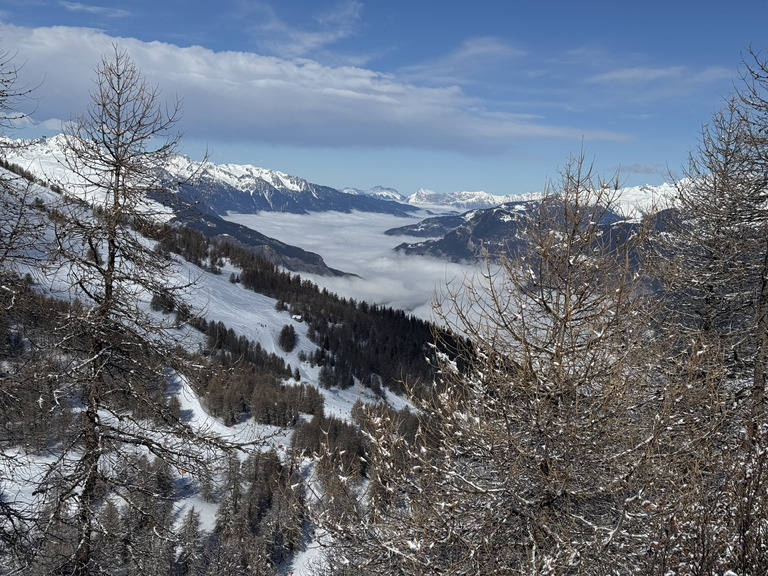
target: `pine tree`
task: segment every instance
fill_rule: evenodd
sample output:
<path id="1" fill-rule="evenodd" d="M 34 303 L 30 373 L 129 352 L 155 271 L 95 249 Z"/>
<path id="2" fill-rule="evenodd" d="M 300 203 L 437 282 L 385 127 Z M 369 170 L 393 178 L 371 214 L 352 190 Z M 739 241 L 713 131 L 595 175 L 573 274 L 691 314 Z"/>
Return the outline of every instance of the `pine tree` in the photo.
<path id="1" fill-rule="evenodd" d="M 290 324 L 284 326 L 281 330 L 279 336 L 278 342 L 281 348 L 286 352 L 291 352 L 294 348 L 296 344 L 296 335 L 295 328 Z"/>
<path id="2" fill-rule="evenodd" d="M 179 576 L 199 576 L 203 574 L 202 543 L 202 538 L 200 522 L 200 514 L 192 506 L 185 515 L 178 530 L 178 538 L 180 545 L 177 556 L 175 560 L 176 572 Z"/>

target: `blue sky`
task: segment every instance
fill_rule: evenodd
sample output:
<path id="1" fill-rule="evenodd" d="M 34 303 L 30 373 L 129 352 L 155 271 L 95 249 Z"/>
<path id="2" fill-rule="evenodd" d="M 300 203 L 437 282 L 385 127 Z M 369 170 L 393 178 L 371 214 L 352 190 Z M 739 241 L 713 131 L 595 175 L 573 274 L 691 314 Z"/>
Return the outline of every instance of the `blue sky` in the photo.
<path id="1" fill-rule="evenodd" d="M 170 99 L 183 98 L 183 151 L 198 159 L 207 146 L 215 163 L 246 163 L 276 169 L 333 187 L 388 185 L 407 195 L 422 187 L 437 191 L 480 190 L 499 195 L 540 191 L 569 157 L 583 146 L 599 173 L 609 175 L 619 168 L 626 185 L 663 182 L 669 170 L 678 173 L 702 126 L 739 82 L 742 52 L 750 45 L 761 51 L 768 47 L 768 1 L 648 0 L 643 2 L 451 0 L 219 0 L 215 3 L 191 0 L 113 1 L 3 0 L 0 4 L 0 48 L 15 54 L 23 86 L 36 86 L 34 102 L 25 103 L 30 119 L 15 135 L 30 136 L 49 134 L 86 105 L 95 66 L 114 41 L 129 53 L 145 74 Z"/>

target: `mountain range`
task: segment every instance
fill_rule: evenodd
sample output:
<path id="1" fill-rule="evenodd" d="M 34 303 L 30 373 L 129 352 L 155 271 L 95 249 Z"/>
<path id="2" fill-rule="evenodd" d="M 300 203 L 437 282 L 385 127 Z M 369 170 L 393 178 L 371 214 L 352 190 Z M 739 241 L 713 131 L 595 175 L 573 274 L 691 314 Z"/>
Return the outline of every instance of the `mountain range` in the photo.
<path id="1" fill-rule="evenodd" d="M 258 254 L 291 271 L 337 276 L 345 273 L 328 267 L 321 256 L 267 236 L 255 230 L 226 220 L 227 213 L 254 213 L 282 212 L 305 214 L 325 211 L 375 213 L 411 218 L 421 215 L 429 216 L 421 221 L 385 231 L 390 236 L 404 235 L 425 238 L 420 242 L 399 244 L 393 249 L 404 254 L 428 256 L 458 262 L 475 260 L 513 247 L 521 222 L 537 209 L 542 194 L 496 196 L 483 192 L 457 192 L 441 194 L 423 188 L 407 197 L 392 188 L 378 186 L 365 190 L 350 187 L 340 190 L 277 171 L 248 165 L 201 162 L 177 154 L 161 176 L 162 186 L 150 196 L 165 207 L 171 220 L 197 230 L 209 237 L 228 237 Z M 63 136 L 56 136 L 27 142 L 23 153 L 10 150 L 7 158 L 45 182 L 73 184 L 73 179 L 61 163 Z M 622 206 L 630 216 L 635 215 L 638 207 L 670 196 L 673 190 L 670 184 L 657 187 L 644 186 L 624 189 Z"/>
<path id="2" fill-rule="evenodd" d="M 493 256 L 503 252 L 514 251 L 518 243 L 520 229 L 536 211 L 540 204 L 538 200 L 512 202 L 484 210 L 472 210 L 460 215 L 451 215 L 432 217 L 416 224 L 387 230 L 385 234 L 395 236 L 401 235 L 433 237 L 417 243 L 401 243 L 394 250 L 410 255 L 430 256 L 455 262 L 478 260 L 488 254 Z"/>
<path id="3" fill-rule="evenodd" d="M 362 195 L 345 193 L 334 188 L 312 183 L 302 178 L 275 171 L 248 165 L 228 164 L 214 164 L 210 162 L 195 162 L 184 156 L 178 156 L 168 168 L 164 180 L 180 199 L 187 202 L 194 202 L 204 210 L 217 215 L 224 215 L 228 212 L 252 213 L 261 212 L 287 212 L 299 214 L 322 211 L 387 213 L 398 216 L 406 216 L 417 211 L 417 207 L 385 200 L 375 195 Z"/>
<path id="4" fill-rule="evenodd" d="M 460 191 L 445 193 L 439 193 L 422 187 L 409 196 L 404 196 L 394 189 L 381 186 L 376 186 L 366 190 L 345 187 L 342 191 L 349 194 L 373 197 L 405 204 L 426 209 L 441 209 L 450 208 L 460 211 L 489 208 L 509 202 L 525 199 L 532 199 L 540 197 L 539 192 L 526 195 L 511 195 L 499 196 L 490 194 L 483 191 Z"/>
<path id="5" fill-rule="evenodd" d="M 412 243 L 403 243 L 395 247 L 396 251 L 409 255 L 427 256 L 457 262 L 470 262 L 490 258 L 494 260 L 503 254 L 516 254 L 523 245 L 522 230 L 539 212 L 541 200 L 526 200 L 506 203 L 486 210 L 472 210 L 460 215 L 450 215 L 431 217 L 417 223 L 387 230 L 385 234 L 392 236 L 409 236 L 425 237 L 423 241 Z M 603 214 L 599 225 L 610 242 L 620 242 L 629 237 L 639 225 L 639 220 L 618 211 L 609 209 Z M 661 211 L 652 224 L 658 228 L 663 227 L 669 216 L 667 211 Z"/>
<path id="6" fill-rule="evenodd" d="M 536 193 L 524 195 L 511 195 L 499 196 L 490 194 L 483 191 L 461 191 L 445 193 L 440 193 L 422 188 L 406 199 L 407 204 L 424 207 L 449 207 L 464 211 L 469 210 L 491 208 L 505 203 L 539 198 L 542 194 Z"/>

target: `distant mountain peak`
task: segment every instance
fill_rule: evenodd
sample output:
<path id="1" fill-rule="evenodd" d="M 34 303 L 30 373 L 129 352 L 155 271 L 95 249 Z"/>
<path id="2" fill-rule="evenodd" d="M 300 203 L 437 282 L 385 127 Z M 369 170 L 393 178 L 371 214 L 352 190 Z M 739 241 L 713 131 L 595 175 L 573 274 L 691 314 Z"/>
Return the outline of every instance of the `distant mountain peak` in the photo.
<path id="1" fill-rule="evenodd" d="M 218 164 L 209 161 L 201 162 L 192 160 L 185 156 L 180 155 L 173 158 L 168 167 L 168 171 L 185 179 L 216 180 L 225 183 L 235 189 L 244 192 L 252 193 L 262 187 L 259 181 L 266 183 L 272 187 L 297 192 L 311 191 L 312 185 L 305 179 L 278 171 L 245 164 L 234 164 L 230 163 Z"/>
<path id="2" fill-rule="evenodd" d="M 212 213 L 221 214 L 228 212 L 252 213 L 269 211 L 299 213 L 330 211 L 348 212 L 353 211 L 394 214 L 404 216 L 417 210 L 415 206 L 407 205 L 395 190 L 394 195 L 384 195 L 383 189 L 361 194 L 355 189 L 338 190 L 332 187 L 315 184 L 302 178 L 274 170 L 247 165 L 233 164 L 220 164 L 194 162 L 185 157 L 177 157 L 169 168 L 169 178 L 176 178 L 184 183 L 178 187 L 178 192 L 183 198 L 201 201 Z"/>
<path id="3" fill-rule="evenodd" d="M 483 191 L 460 191 L 448 193 L 440 193 L 424 188 L 420 188 L 413 194 L 407 198 L 407 202 L 412 205 L 421 207 L 436 206 L 451 207 L 462 210 L 483 209 L 494 207 L 509 202 L 521 200 L 523 196 L 518 195 L 498 196 L 492 195 Z"/>
<path id="4" fill-rule="evenodd" d="M 383 200 L 388 200 L 398 202 L 406 202 L 406 198 L 399 193 L 396 189 L 379 185 L 377 185 L 369 189 L 365 190 L 349 187 L 343 189 L 342 192 L 349 194 L 365 196 L 376 198 Z"/>

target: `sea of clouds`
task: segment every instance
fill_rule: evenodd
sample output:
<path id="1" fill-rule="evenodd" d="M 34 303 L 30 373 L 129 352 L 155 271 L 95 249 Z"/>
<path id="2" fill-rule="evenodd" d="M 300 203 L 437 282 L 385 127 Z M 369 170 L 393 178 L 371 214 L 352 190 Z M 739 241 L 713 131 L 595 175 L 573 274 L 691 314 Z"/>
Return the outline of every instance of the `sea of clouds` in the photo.
<path id="1" fill-rule="evenodd" d="M 432 319 L 432 304 L 444 297 L 447 288 L 455 288 L 476 272 L 476 266 L 468 264 L 457 264 L 433 258 L 407 255 L 394 251 L 394 247 L 403 242 L 416 242 L 424 239 L 405 236 L 388 236 L 383 233 L 388 229 L 414 223 L 428 215 L 423 214 L 412 219 L 388 215 L 356 212 L 351 213 L 325 212 L 305 215 L 283 213 L 229 214 L 227 219 L 252 228 L 268 236 L 319 254 L 330 267 L 359 276 L 355 277 L 325 277 L 306 274 L 302 276 L 339 295 L 404 310 L 420 318 Z"/>

